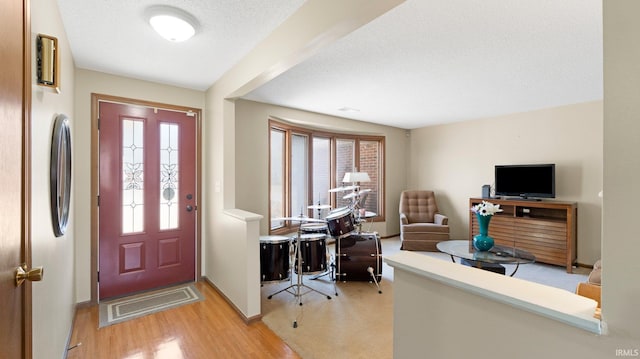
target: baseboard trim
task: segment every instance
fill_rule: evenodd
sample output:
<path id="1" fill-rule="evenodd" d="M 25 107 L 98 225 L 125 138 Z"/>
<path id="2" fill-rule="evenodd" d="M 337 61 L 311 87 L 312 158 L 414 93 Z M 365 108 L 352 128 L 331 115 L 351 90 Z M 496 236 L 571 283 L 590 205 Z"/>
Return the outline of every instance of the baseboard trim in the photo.
<path id="1" fill-rule="evenodd" d="M 73 316 L 69 332 L 67 336 L 65 347 L 65 351 L 63 357 L 65 359 L 67 358 L 69 350 L 73 349 L 82 344 L 81 342 L 72 345 L 71 340 L 76 322 L 77 313 L 79 309 L 85 308 L 90 306 L 91 308 L 90 301 L 86 301 L 88 302 L 83 302 L 74 304 Z"/>
<path id="2" fill-rule="evenodd" d="M 586 268 L 591 269 L 593 269 L 593 265 L 590 265 L 582 263 L 577 262 L 574 264 L 578 267 Z"/>
<path id="3" fill-rule="evenodd" d="M 80 309 L 88 308 L 99 304 L 94 302 L 90 301 L 85 301 L 76 303 L 75 306 L 76 312 L 79 308 Z"/>
<path id="4" fill-rule="evenodd" d="M 262 314 L 250 317 L 246 317 L 242 312 L 223 292 L 219 290 L 216 286 L 210 279 L 205 276 L 202 276 L 201 279 L 214 290 L 223 297 L 223 298 L 236 312 L 246 324 L 251 324 L 258 321 L 262 320 Z"/>
<path id="5" fill-rule="evenodd" d="M 400 233 L 396 233 L 398 234 L 394 234 L 386 236 L 382 236 L 379 238 L 383 239 L 386 239 L 395 237 L 399 237 L 400 235 Z"/>

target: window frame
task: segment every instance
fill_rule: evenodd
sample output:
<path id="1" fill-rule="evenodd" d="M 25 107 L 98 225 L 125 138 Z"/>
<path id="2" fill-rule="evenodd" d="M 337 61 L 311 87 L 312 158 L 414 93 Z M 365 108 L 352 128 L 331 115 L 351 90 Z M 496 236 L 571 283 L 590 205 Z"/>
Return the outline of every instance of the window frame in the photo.
<path id="1" fill-rule="evenodd" d="M 282 180 L 282 191 L 280 200 L 282 203 L 282 210 L 283 216 L 288 213 L 288 209 L 287 205 L 289 202 L 288 192 L 285 187 L 288 181 L 287 178 L 288 171 L 287 166 L 288 162 L 286 159 L 288 156 L 288 141 L 287 130 L 277 127 L 269 126 L 269 136 L 268 140 L 269 146 L 269 183 L 268 187 L 269 207 L 269 227 L 271 231 L 272 220 L 273 216 L 271 215 L 272 209 L 272 186 L 271 182 L 272 176 L 271 169 L 272 171 L 272 156 L 271 152 L 272 148 L 272 132 L 277 131 L 283 133 L 283 148 L 282 152 L 283 160 L 280 176 Z"/>
<path id="2" fill-rule="evenodd" d="M 307 146 L 307 203 L 313 203 L 313 171 L 314 167 L 313 160 L 313 138 L 329 139 L 330 143 L 330 171 L 329 175 L 331 188 L 342 186 L 342 182 L 336 179 L 337 169 L 337 140 L 353 140 L 355 148 L 354 155 L 354 169 L 359 168 L 360 160 L 360 141 L 378 142 L 378 191 L 377 195 L 378 211 L 377 216 L 369 220 L 376 222 L 382 222 L 386 221 L 385 212 L 385 190 L 386 186 L 385 179 L 385 159 L 385 136 L 365 135 L 340 132 L 333 132 L 290 124 L 276 119 L 269 119 L 269 184 L 268 199 L 269 219 L 269 235 L 277 235 L 291 233 L 297 229 L 298 225 L 289 221 L 284 221 L 284 226 L 276 228 L 271 228 L 271 135 L 273 130 L 284 132 L 285 142 L 285 150 L 283 154 L 283 167 L 285 172 L 283 176 L 283 195 L 285 203 L 283 203 L 284 217 L 290 217 L 299 215 L 293 213 L 291 206 L 291 135 L 304 135 L 308 137 Z M 329 196 L 331 205 L 334 209 L 340 192 L 332 192 Z M 313 217 L 313 210 L 307 209 L 306 215 Z"/>

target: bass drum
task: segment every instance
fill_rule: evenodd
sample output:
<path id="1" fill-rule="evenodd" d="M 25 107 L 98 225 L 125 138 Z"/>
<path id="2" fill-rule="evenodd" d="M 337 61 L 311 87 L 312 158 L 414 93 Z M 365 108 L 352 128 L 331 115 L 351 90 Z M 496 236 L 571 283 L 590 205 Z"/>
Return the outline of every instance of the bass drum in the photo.
<path id="1" fill-rule="evenodd" d="M 260 243 L 261 282 L 276 281 L 281 281 L 289 279 L 290 273 L 290 238 L 283 236 L 263 236 L 259 237 Z"/>
<path id="2" fill-rule="evenodd" d="M 381 244 L 376 233 L 359 233 L 350 235 L 338 239 L 336 245 L 336 256 L 337 260 L 336 277 L 336 281 L 372 281 L 372 277 L 369 268 L 372 269 L 377 281 L 380 282 L 382 275 L 382 255 Z"/>
<path id="3" fill-rule="evenodd" d="M 327 223 L 328 230 L 331 235 L 336 238 L 340 238 L 341 236 L 349 234 L 355 230 L 353 213 L 351 209 L 344 207 L 331 212 L 329 214 L 325 219 Z"/>

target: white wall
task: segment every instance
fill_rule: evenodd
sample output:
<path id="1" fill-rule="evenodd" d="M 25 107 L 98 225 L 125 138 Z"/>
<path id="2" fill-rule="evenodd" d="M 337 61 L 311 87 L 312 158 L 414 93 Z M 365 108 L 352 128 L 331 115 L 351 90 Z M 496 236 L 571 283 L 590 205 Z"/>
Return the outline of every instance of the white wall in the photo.
<path id="1" fill-rule="evenodd" d="M 74 150 L 75 197 L 73 198 L 76 209 L 75 219 L 76 245 L 76 302 L 85 302 L 91 299 L 91 287 L 90 278 L 92 270 L 98 270 L 90 268 L 91 260 L 91 197 L 96 195 L 91 192 L 91 94 L 95 93 L 181 106 L 204 109 L 204 92 L 191 90 L 123 77 L 115 76 L 89 70 L 77 69 L 76 74 L 75 105 L 75 136 Z"/>
<path id="2" fill-rule="evenodd" d="M 43 266 L 44 272 L 43 281 L 32 283 L 33 333 L 33 358 L 62 358 L 66 353 L 66 343 L 71 330 L 75 304 L 74 263 L 74 241 L 77 236 L 74 229 L 76 209 L 72 201 L 68 226 L 66 234 L 60 237 L 54 237 L 50 208 L 49 171 L 52 133 L 54 120 L 58 114 L 66 114 L 70 119 L 72 150 L 76 151 L 76 141 L 78 137 L 77 126 L 78 121 L 75 115 L 73 104 L 74 96 L 74 64 L 65 31 L 55 2 L 46 0 L 31 0 L 32 107 L 31 128 L 31 226 L 32 266 Z M 36 85 L 37 81 L 35 64 L 36 48 L 36 35 L 40 33 L 57 38 L 60 65 L 59 94 L 52 89 Z M 76 176 L 72 180 L 72 188 L 71 201 L 75 199 Z"/>
<path id="3" fill-rule="evenodd" d="M 260 225 L 260 233 L 264 235 L 268 234 L 269 224 L 268 212 L 269 208 L 269 118 L 295 120 L 295 125 L 319 128 L 337 132 L 354 133 L 384 136 L 386 153 L 385 170 L 385 207 L 386 221 L 374 223 L 371 229 L 379 232 L 382 237 L 399 234 L 399 218 L 398 214 L 399 196 L 406 182 L 405 144 L 407 139 L 405 130 L 391 127 L 357 121 L 255 102 L 254 101 L 236 101 L 236 139 L 235 143 L 236 155 L 236 206 L 263 216 Z"/>
<path id="4" fill-rule="evenodd" d="M 637 299 L 640 295 L 640 281 L 632 279 L 636 274 L 640 272 L 640 262 L 637 258 L 640 248 L 637 223 L 638 214 L 637 209 L 640 202 L 640 130 L 640 102 L 637 97 L 640 92 L 640 44 L 637 40 L 637 36 L 640 32 L 640 2 L 632 0 L 604 0 L 604 187 L 603 210 L 603 241 L 602 250 L 603 276 L 602 311 L 613 336 L 634 339 L 635 349 L 640 349 L 640 312 Z"/>
<path id="5" fill-rule="evenodd" d="M 408 175 L 409 187 L 435 190 L 440 210 L 450 217 L 451 238 L 468 239 L 469 197 L 480 197 L 482 184 L 493 185 L 495 164 L 556 163 L 556 200 L 578 202 L 578 234 L 577 247 L 578 263 L 592 265 L 601 255 L 601 199 L 597 194 L 602 190 L 603 160 L 603 101 L 597 101 L 541 110 L 450 124 L 422 128 L 411 131 L 411 162 Z"/>

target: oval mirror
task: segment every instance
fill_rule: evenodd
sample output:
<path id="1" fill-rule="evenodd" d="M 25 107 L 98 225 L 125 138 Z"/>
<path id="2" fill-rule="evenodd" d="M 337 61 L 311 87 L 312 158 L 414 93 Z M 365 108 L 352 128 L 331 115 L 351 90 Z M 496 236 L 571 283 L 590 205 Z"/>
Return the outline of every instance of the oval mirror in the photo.
<path id="1" fill-rule="evenodd" d="M 51 210 L 54 233 L 56 237 L 62 236 L 66 231 L 68 222 L 70 201 L 71 177 L 71 143 L 69 121 L 66 115 L 61 114 L 56 117 L 53 130 L 51 153 L 50 173 Z"/>

